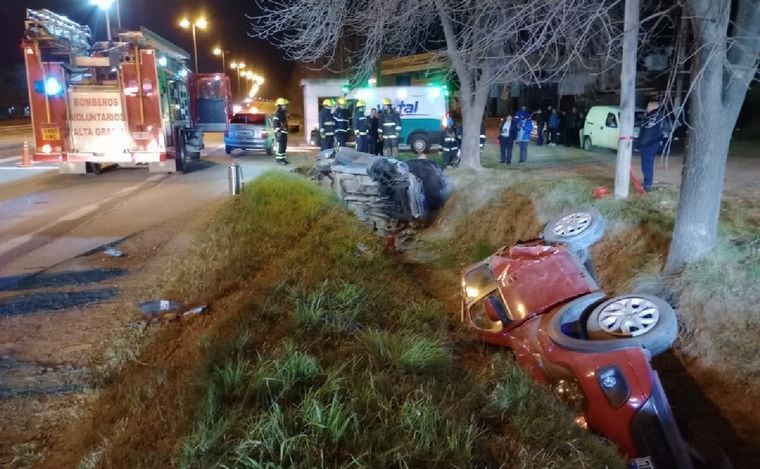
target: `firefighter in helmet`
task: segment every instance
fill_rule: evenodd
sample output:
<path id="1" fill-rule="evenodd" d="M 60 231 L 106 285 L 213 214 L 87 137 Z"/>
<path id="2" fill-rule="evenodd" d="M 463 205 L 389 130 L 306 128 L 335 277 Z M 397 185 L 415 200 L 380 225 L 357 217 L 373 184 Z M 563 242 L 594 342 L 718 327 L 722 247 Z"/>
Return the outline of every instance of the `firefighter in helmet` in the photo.
<path id="1" fill-rule="evenodd" d="M 272 123 L 275 134 L 275 157 L 277 162 L 283 164 L 287 165 L 286 153 L 288 134 L 288 128 L 286 107 L 289 102 L 287 99 L 281 97 L 276 100 L 277 109 L 272 118 Z"/>
<path id="2" fill-rule="evenodd" d="M 353 127 L 356 139 L 356 147 L 357 151 L 365 153 L 369 152 L 368 137 L 368 133 L 369 127 L 368 122 L 368 118 L 365 114 L 366 103 L 362 100 L 357 100 L 353 117 Z"/>
<path id="3" fill-rule="evenodd" d="M 345 146 L 347 138 L 349 123 L 349 112 L 346 106 L 346 99 L 340 96 L 337 100 L 337 108 L 333 111 L 333 115 L 335 122 L 335 136 L 338 146 Z"/>
<path id="4" fill-rule="evenodd" d="M 399 113 L 393 108 L 392 101 L 388 98 L 383 98 L 383 104 L 384 108 L 380 116 L 380 122 L 379 131 L 383 144 L 385 156 L 395 157 L 399 157 L 399 138 L 401 130 L 400 117 Z"/>
<path id="5" fill-rule="evenodd" d="M 323 107 L 319 114 L 320 151 L 334 148 L 335 126 L 336 123 L 333 117 L 332 108 L 334 104 L 332 99 L 326 98 L 322 103 Z"/>

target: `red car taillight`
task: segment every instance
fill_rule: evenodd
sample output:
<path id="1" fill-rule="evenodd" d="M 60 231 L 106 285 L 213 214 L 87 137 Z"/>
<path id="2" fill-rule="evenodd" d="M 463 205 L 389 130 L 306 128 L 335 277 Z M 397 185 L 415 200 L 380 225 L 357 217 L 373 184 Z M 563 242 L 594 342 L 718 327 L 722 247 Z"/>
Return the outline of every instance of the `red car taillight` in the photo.
<path id="1" fill-rule="evenodd" d="M 262 138 L 266 138 L 268 136 L 268 132 L 266 130 L 262 130 L 261 132 L 261 136 Z"/>

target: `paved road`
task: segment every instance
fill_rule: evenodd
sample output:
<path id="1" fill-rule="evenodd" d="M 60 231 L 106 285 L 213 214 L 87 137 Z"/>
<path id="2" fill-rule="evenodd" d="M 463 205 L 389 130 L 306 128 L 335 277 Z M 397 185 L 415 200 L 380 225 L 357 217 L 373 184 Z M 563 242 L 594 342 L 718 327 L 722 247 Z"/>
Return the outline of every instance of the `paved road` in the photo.
<path id="1" fill-rule="evenodd" d="M 202 161 L 196 164 L 192 171 L 183 175 L 151 174 L 145 168 L 118 168 L 99 175 L 62 175 L 51 169 L 16 169 L 16 156 L 0 152 L 0 267 L 0 280 L 36 273 L 89 250 L 110 243 L 199 208 L 228 195 L 227 165 L 231 160 L 224 152 L 220 134 L 212 134 L 207 137 L 207 148 Z M 235 160 L 241 164 L 245 180 L 250 180 L 267 170 L 284 167 L 275 165 L 273 158 L 258 153 L 240 154 Z M 300 153 L 306 155 L 313 150 L 304 149 Z"/>

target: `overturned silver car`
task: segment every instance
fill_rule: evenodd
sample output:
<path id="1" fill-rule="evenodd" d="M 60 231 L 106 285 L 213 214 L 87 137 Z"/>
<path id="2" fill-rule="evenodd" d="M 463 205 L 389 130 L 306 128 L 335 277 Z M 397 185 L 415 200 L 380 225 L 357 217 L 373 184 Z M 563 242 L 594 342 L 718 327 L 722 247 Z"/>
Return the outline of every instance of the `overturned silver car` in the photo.
<path id="1" fill-rule="evenodd" d="M 416 159 L 405 161 L 362 153 L 342 146 L 339 150 L 326 150 L 321 153 L 310 175 L 313 179 L 326 186 L 332 187 L 338 195 L 356 215 L 362 221 L 371 225 L 377 234 L 382 235 L 393 233 L 411 225 L 426 223 L 434 212 L 443 206 L 451 192 L 450 182 L 441 169 L 435 162 L 425 159 Z"/>

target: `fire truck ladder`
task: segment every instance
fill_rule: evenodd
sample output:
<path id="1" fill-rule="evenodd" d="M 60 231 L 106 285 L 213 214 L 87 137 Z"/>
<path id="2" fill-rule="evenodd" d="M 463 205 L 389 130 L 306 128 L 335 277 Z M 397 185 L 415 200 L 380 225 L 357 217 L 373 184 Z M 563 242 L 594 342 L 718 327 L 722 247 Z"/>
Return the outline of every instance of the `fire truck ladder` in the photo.
<path id="1" fill-rule="evenodd" d="M 90 28 L 79 24 L 62 15 L 57 14 L 45 9 L 37 10 L 27 9 L 26 14 L 24 39 L 35 42 L 55 55 L 69 55 L 86 52 L 90 48 L 91 32 Z"/>

